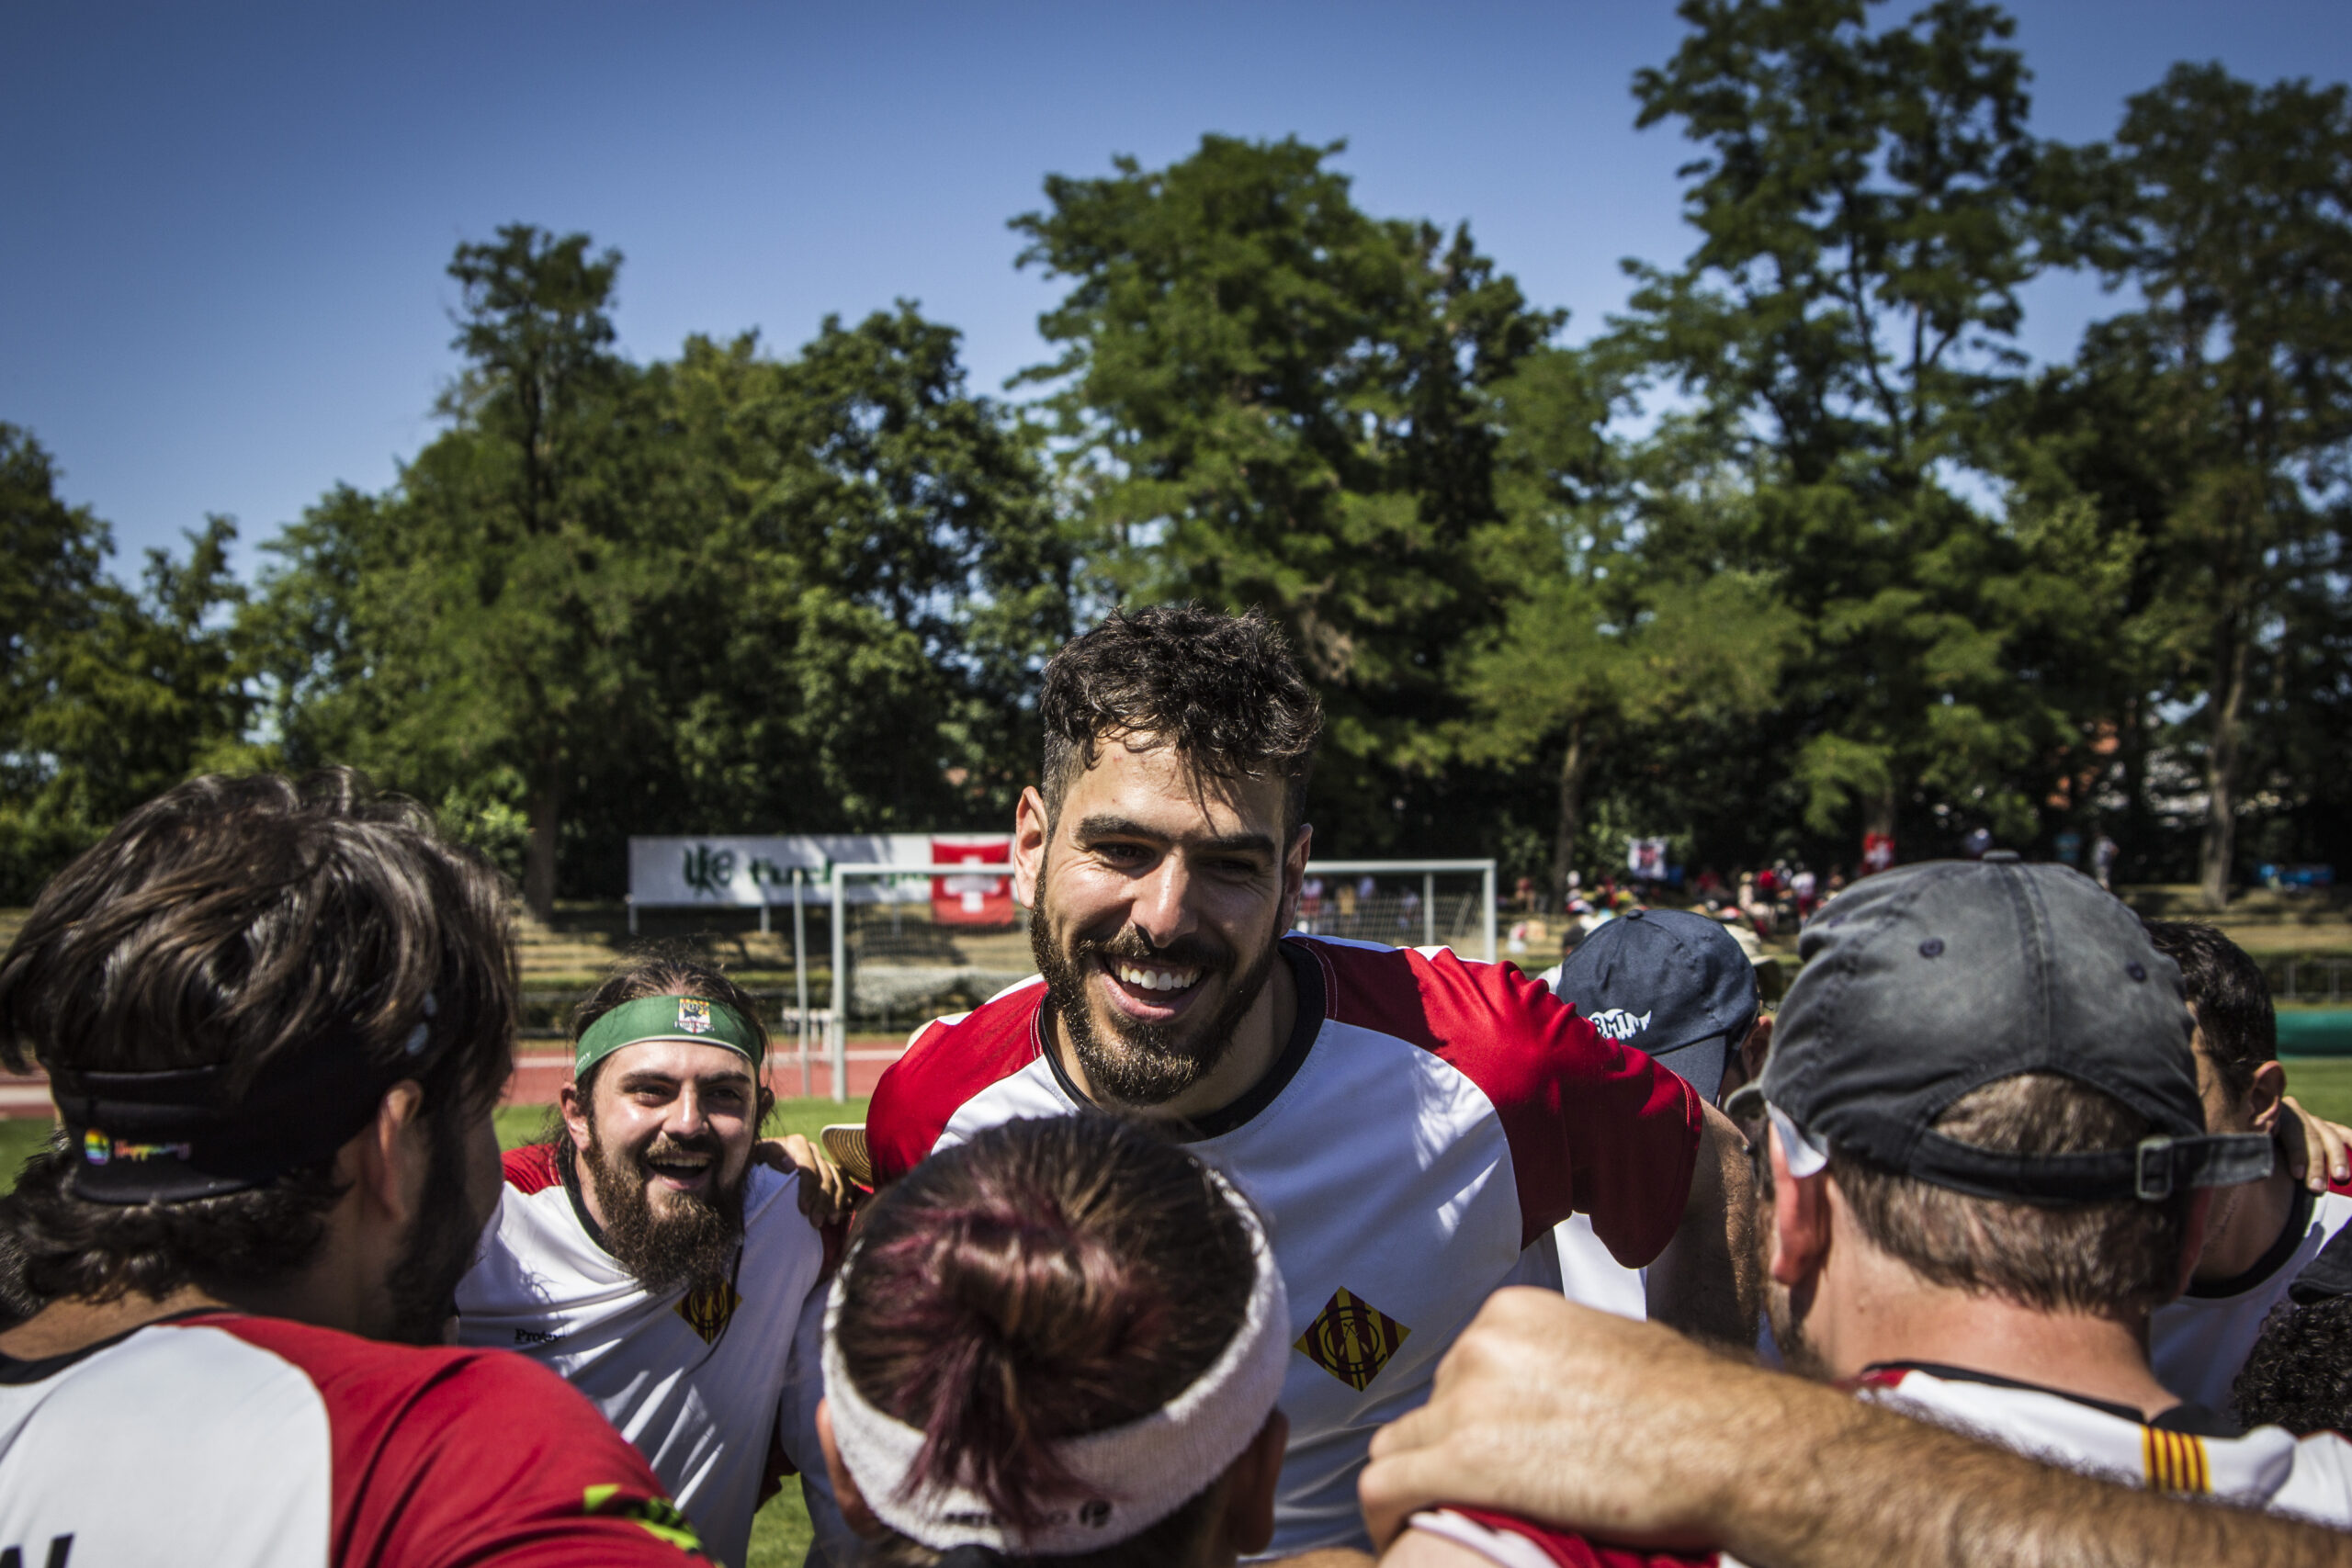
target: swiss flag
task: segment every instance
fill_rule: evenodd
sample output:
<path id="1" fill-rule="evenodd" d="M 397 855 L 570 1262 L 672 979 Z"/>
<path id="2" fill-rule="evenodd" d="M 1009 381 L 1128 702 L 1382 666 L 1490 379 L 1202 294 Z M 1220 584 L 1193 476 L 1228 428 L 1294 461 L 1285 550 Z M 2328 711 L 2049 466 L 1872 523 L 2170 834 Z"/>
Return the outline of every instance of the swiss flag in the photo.
<path id="1" fill-rule="evenodd" d="M 1014 923 L 1015 910 L 1009 876 L 971 874 L 933 877 L 932 894 L 933 918 L 936 924 L 1001 927 Z M 1010 865 L 1011 839 L 1007 837 L 933 839 L 932 856 L 934 864 L 967 863 L 985 865 Z"/>

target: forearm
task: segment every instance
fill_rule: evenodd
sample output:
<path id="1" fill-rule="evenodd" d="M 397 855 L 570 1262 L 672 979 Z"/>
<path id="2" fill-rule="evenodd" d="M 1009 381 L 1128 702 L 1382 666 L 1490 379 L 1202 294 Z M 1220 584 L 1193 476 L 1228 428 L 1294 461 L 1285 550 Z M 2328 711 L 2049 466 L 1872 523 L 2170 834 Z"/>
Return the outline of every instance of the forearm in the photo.
<path id="1" fill-rule="evenodd" d="M 1367 1553 L 1354 1549 L 1332 1548 L 1314 1551 L 1293 1556 L 1272 1560 L 1264 1564 L 1262 1568 L 1373 1568 L 1375 1560 Z"/>
<path id="2" fill-rule="evenodd" d="M 1726 1550 L 1759 1568 L 1881 1568 L 1891 1562 L 1975 1568 L 2066 1568 L 2242 1562 L 2352 1566 L 2352 1537 L 2254 1513 L 2149 1495 L 2046 1466 L 1906 1418 L 1836 1390 L 1710 1352 L 1655 1325 L 1624 1321 L 1536 1291 L 1507 1290 L 1491 1298 L 1441 1365 L 1430 1401 L 1377 1433 L 1359 1490 L 1374 1540 L 1390 1542 L 1416 1510 L 1446 1505 L 1506 1512 L 1604 1540 L 1684 1551 Z"/>
<path id="3" fill-rule="evenodd" d="M 1694 1337 L 1730 1348 L 1746 1348 L 1755 1342 L 1758 1307 L 1751 1231 L 1755 1214 L 1749 1168 L 1740 1135 L 1728 1119 L 1710 1106 L 1682 1221 L 1675 1238 L 1649 1269 L 1646 1296 L 1650 1318 Z"/>
<path id="4" fill-rule="evenodd" d="M 1707 1506 L 1727 1551 L 1761 1568 L 1879 1568 L 1890 1562 L 1953 1568 L 2111 1568 L 2258 1561 L 2279 1568 L 2352 1563 L 2352 1537 L 2279 1517 L 2139 1492 L 2041 1464 L 1823 1389 L 1793 1385 L 1783 1392 L 1804 1395 L 1748 1431 L 1763 1439 L 1748 1447 L 1744 1473 L 1713 1489 Z"/>

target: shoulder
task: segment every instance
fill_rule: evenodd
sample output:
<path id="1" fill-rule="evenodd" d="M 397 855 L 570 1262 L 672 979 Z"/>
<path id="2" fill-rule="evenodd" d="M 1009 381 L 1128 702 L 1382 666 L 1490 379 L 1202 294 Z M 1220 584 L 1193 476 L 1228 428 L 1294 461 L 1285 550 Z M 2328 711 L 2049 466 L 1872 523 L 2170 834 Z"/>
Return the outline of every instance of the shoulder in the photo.
<path id="1" fill-rule="evenodd" d="M 425 1564 L 488 1560 L 528 1564 L 594 1561 L 678 1563 L 695 1538 L 642 1458 L 579 1393 L 536 1361 L 502 1351 L 393 1346 L 277 1319 L 231 1316 L 210 1323 L 302 1369 L 327 1405 L 335 1456 L 338 1537 L 385 1559 Z"/>
<path id="2" fill-rule="evenodd" d="M 877 1179 L 887 1181 L 901 1175 L 928 1154 L 957 1111 L 976 1094 L 1026 1066 L 1037 1055 L 1034 1022 L 1046 995 L 1043 979 L 1032 977 L 968 1013 L 937 1020 L 917 1031 L 905 1053 L 883 1073 L 867 1111 L 866 1140 Z"/>
<path id="3" fill-rule="evenodd" d="M 1438 1055 L 1476 1082 L 1498 1106 L 1553 1098 L 1563 1080 L 1600 1081 L 1633 1073 L 1657 1072 L 1645 1057 L 1603 1036 L 1539 979 L 1531 979 L 1512 964 L 1465 960 L 1449 949 L 1395 949 L 1321 938 L 1294 938 L 1320 964 L 1325 982 L 1327 1016 L 1331 1021 L 1399 1038 Z"/>
<path id="4" fill-rule="evenodd" d="M 548 1144 L 531 1144 L 506 1150 L 502 1156 L 502 1171 L 506 1185 L 526 1195 L 559 1185 L 560 1178 L 556 1163 L 553 1146 Z"/>

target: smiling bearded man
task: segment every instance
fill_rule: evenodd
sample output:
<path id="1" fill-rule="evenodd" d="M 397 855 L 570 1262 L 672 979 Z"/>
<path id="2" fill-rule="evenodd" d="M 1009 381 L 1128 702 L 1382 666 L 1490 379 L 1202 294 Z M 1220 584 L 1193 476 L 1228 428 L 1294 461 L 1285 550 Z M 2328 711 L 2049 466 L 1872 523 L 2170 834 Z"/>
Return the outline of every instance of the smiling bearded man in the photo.
<path id="1" fill-rule="evenodd" d="M 1302 811 L 1321 724 L 1320 706 L 1267 619 L 1170 605 L 1112 617 L 1049 662 L 1039 706 L 1046 739 L 1039 785 L 1023 793 L 1015 820 L 1014 873 L 1041 977 L 921 1032 L 876 1089 L 866 1138 L 876 1179 L 892 1181 L 931 1153 L 1008 1120 L 1109 1107 L 1158 1121 L 1266 1210 L 1293 1311 L 1282 1407 L 1291 1421 L 1272 1551 L 1279 1558 L 1360 1561 L 1366 1539 L 1353 1488 L 1373 1430 L 1426 1399 L 1439 1359 L 1489 1293 L 1507 1283 L 1559 1283 L 1550 1228 L 1580 1211 L 1623 1264 L 1649 1264 L 1652 1314 L 1733 1342 L 1754 1335 L 1733 1265 L 1748 1248 L 1728 1227 L 1745 1209 L 1746 1163 L 1736 1133 L 1679 1078 L 1593 1027 L 1509 966 L 1289 932 L 1313 838 Z"/>
<path id="2" fill-rule="evenodd" d="M 503 1201 L 481 1257 L 458 1290 L 461 1343 L 514 1348 L 548 1364 L 590 1398 L 644 1453 L 721 1562 L 743 1562 L 753 1512 L 779 1475 L 778 1454 L 817 1477 L 824 1471 L 813 1430 L 820 1312 L 807 1310 L 823 1262 L 823 1240 L 794 1199 L 803 1177 L 754 1163 L 758 1123 L 773 1101 L 756 1076 L 768 1044 L 752 999 L 726 976 L 696 964 L 657 958 L 626 964 L 583 1003 L 575 1020 L 574 1080 L 562 1090 L 561 1124 L 548 1142 L 508 1152 Z"/>

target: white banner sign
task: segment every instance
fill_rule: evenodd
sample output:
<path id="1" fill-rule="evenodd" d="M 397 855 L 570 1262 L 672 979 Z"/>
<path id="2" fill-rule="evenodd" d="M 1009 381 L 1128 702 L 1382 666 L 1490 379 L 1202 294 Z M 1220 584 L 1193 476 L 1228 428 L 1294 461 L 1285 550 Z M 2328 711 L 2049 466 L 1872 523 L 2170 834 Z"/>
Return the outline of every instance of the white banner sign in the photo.
<path id="1" fill-rule="evenodd" d="M 746 907 L 791 903 L 793 869 L 807 872 L 809 899 L 822 901 L 827 869 L 831 863 L 924 865 L 964 856 L 944 852 L 959 847 L 1006 845 L 1006 834 L 892 834 L 738 835 L 632 837 L 629 840 L 629 899 L 634 905 Z M 932 878 L 850 878 L 844 895 L 851 903 L 926 903 L 933 898 Z M 960 894 L 964 881 L 992 892 L 1002 878 L 953 878 Z"/>

